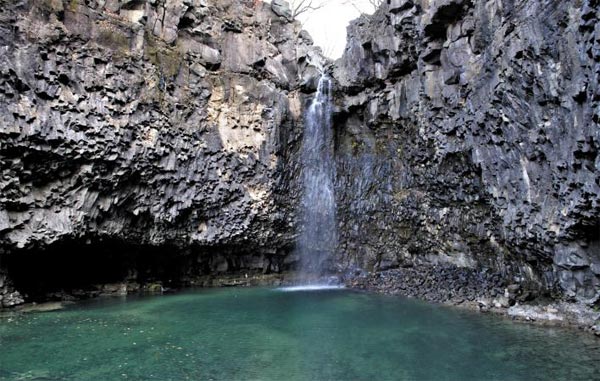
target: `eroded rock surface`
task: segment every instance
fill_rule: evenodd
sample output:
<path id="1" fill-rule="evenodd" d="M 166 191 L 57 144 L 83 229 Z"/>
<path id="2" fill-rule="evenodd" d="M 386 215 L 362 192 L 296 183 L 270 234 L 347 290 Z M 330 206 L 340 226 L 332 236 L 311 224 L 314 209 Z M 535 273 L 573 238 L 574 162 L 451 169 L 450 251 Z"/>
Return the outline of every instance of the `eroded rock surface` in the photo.
<path id="1" fill-rule="evenodd" d="M 380 271 L 401 266 L 453 265 L 502 274 L 505 286 L 516 284 L 529 292 L 594 303 L 600 294 L 600 126 L 600 95 L 598 87 L 600 52 L 599 5 L 597 1 L 550 1 L 388 0 L 375 15 L 356 20 L 349 28 L 349 43 L 334 72 L 339 82 L 338 149 L 338 201 L 342 241 L 338 264 L 343 270 L 357 268 Z"/>
<path id="2" fill-rule="evenodd" d="M 320 57 L 300 25 L 274 13 L 268 4 L 233 0 L 102 1 L 88 0 L 38 0 L 34 1 L 0 1 L 0 241 L 0 265 L 35 266 L 36 256 L 55 245 L 85 255 L 86 245 L 102 245 L 107 240 L 124 243 L 124 249 L 166 247 L 173 257 L 182 253 L 203 264 L 204 271 L 216 273 L 244 269 L 268 272 L 281 270 L 284 257 L 293 241 L 298 167 L 293 165 L 299 135 L 303 98 L 298 88 L 307 78 L 311 61 Z"/>
<path id="3" fill-rule="evenodd" d="M 0 1 L 0 303 L 9 307 L 24 300 L 14 286 L 27 285 L 25 294 L 61 287 L 56 278 L 97 285 L 95 293 L 118 293 L 137 288 L 161 289 L 176 277 L 205 284 L 257 284 L 297 260 L 290 252 L 296 235 L 295 209 L 299 202 L 301 171 L 297 160 L 304 110 L 324 62 L 311 40 L 290 18 L 287 3 L 222 0 L 54 0 Z M 351 285 L 445 302 L 467 301 L 519 311 L 519 304 L 543 296 L 597 306 L 600 293 L 600 103 L 600 27 L 597 0 L 563 1 L 388 0 L 374 16 L 363 16 L 350 26 L 348 47 L 331 74 L 337 81 L 337 110 L 334 116 L 337 200 L 340 244 L 331 264 Z M 210 277 L 222 273 L 224 282 Z"/>

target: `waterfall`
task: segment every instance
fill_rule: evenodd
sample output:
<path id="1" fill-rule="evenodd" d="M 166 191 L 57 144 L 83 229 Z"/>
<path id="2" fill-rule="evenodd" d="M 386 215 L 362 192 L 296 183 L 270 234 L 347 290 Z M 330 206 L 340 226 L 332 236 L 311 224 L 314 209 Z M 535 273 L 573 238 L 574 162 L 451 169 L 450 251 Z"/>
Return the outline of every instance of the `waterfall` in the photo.
<path id="1" fill-rule="evenodd" d="M 305 115 L 305 128 L 302 147 L 301 158 L 303 178 L 303 194 L 301 208 L 301 221 L 303 228 L 297 242 L 297 250 L 300 260 L 300 275 L 305 283 L 323 274 L 325 262 L 335 249 L 337 244 L 336 219 L 336 209 L 334 189 L 335 167 L 333 152 L 334 148 L 332 122 L 332 80 L 324 73 L 319 80 L 316 94 Z"/>

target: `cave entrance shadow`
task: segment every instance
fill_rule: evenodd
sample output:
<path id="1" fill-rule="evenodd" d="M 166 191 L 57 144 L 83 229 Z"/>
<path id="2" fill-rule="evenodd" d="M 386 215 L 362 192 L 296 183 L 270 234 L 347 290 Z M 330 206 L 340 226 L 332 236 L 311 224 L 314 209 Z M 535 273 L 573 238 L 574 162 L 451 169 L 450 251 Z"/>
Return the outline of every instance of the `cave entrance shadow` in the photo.
<path id="1" fill-rule="evenodd" d="M 86 239 L 60 241 L 42 249 L 16 251 L 2 256 L 2 266 L 8 273 L 16 289 L 27 296 L 27 301 L 40 301 L 60 297 L 60 293 L 76 295 L 98 289 L 98 285 L 126 282 L 134 282 L 140 284 L 159 282 L 170 287 L 181 287 L 186 272 L 202 272 L 197 261 L 173 246 L 155 246 L 137 245 L 115 240 Z"/>

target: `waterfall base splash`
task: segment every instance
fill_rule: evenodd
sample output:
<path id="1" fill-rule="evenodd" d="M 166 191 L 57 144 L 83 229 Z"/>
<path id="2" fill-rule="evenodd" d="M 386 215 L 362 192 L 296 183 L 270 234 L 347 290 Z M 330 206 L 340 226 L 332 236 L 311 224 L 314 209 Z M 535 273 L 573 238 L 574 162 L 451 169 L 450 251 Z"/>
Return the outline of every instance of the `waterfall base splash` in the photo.
<path id="1" fill-rule="evenodd" d="M 325 285 L 313 284 L 304 285 L 290 286 L 276 288 L 277 291 L 288 292 L 294 292 L 313 291 L 334 290 L 338 290 L 345 289 L 345 285 Z"/>

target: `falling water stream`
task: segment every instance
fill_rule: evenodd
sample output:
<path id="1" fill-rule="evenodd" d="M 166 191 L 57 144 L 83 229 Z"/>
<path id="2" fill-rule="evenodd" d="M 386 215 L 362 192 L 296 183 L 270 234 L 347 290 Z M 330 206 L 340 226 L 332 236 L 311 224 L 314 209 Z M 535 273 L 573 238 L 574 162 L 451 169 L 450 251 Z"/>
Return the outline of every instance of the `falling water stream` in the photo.
<path id="1" fill-rule="evenodd" d="M 302 199 L 301 220 L 303 228 L 297 243 L 297 250 L 300 260 L 300 271 L 301 283 L 310 284 L 323 273 L 325 262 L 334 250 L 337 244 L 336 223 L 336 210 L 334 189 L 335 169 L 333 153 L 332 106 L 332 80 L 324 73 L 319 80 L 316 94 L 306 113 L 301 159 L 304 186 Z"/>

